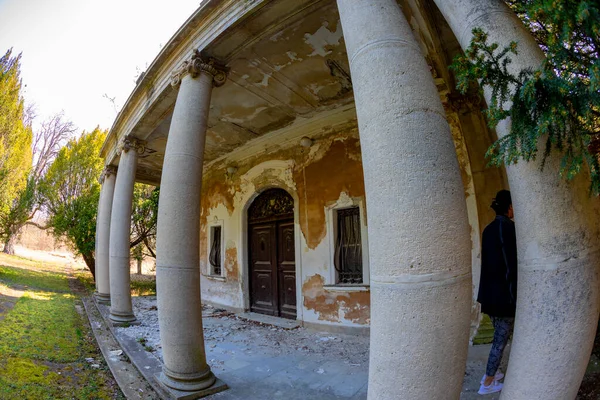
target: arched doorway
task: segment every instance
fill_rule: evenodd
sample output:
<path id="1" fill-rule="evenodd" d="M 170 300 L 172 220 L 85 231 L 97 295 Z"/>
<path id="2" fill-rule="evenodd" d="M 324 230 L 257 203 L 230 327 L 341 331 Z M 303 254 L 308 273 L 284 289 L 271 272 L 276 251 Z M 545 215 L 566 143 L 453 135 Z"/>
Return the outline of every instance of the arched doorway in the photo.
<path id="1" fill-rule="evenodd" d="M 295 255 L 294 222 L 294 200 L 285 190 L 275 188 L 266 190 L 255 199 L 248 210 L 248 229 L 250 308 L 253 312 L 293 319 L 297 317 L 296 300 L 296 278 Z"/>

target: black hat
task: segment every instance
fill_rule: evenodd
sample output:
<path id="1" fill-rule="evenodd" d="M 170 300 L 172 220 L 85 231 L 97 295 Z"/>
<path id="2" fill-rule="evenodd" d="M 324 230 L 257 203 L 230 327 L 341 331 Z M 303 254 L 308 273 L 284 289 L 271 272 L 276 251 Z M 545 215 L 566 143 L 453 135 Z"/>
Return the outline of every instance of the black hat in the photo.
<path id="1" fill-rule="evenodd" d="M 510 191 L 506 190 L 500 190 L 496 195 L 492 202 L 491 206 L 495 211 L 497 215 L 505 215 L 512 204 L 511 196 Z"/>

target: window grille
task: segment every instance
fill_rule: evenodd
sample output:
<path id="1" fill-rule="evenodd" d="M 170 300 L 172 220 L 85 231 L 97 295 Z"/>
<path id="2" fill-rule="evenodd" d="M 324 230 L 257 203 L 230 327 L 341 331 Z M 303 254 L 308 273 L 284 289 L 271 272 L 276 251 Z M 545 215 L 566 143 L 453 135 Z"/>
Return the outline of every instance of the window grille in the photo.
<path id="1" fill-rule="evenodd" d="M 221 275 L 221 226 L 212 226 L 211 229 L 211 244 L 209 258 L 209 262 L 211 266 L 211 275 Z"/>
<path id="2" fill-rule="evenodd" d="M 352 208 L 337 210 L 337 235 L 335 249 L 334 262 L 337 273 L 337 283 L 342 284 L 363 284 L 362 248 L 359 206 Z"/>

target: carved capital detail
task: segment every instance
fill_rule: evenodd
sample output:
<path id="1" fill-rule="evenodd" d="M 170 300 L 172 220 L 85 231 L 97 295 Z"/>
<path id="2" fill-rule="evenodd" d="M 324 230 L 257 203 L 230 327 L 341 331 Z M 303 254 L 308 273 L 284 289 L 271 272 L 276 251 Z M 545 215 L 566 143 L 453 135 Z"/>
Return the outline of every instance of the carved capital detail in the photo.
<path id="1" fill-rule="evenodd" d="M 98 179 L 101 185 L 104 181 L 108 176 L 115 175 L 116 175 L 117 171 L 117 167 L 112 165 L 107 165 L 103 170 L 99 178 Z"/>
<path id="2" fill-rule="evenodd" d="M 475 110 L 480 110 L 483 105 L 481 98 L 477 93 L 469 93 L 464 95 L 456 93 L 451 93 L 446 96 L 446 101 L 442 101 L 445 108 L 457 113 L 460 112 L 464 113 Z"/>
<path id="3" fill-rule="evenodd" d="M 227 74 L 224 68 L 218 65 L 215 59 L 203 57 L 201 53 L 198 49 L 195 49 L 189 58 L 183 62 L 181 66 L 172 73 L 171 80 L 171 85 L 177 88 L 180 84 L 182 79 L 186 74 L 190 74 L 194 78 L 198 76 L 201 72 L 205 72 L 212 76 L 213 80 L 213 86 L 217 87 L 221 86 L 225 83 Z"/>
<path id="4" fill-rule="evenodd" d="M 127 135 L 123 140 L 120 146 L 119 150 L 126 153 L 131 150 L 136 151 L 140 155 L 144 153 L 146 149 L 146 142 L 137 138 Z"/>

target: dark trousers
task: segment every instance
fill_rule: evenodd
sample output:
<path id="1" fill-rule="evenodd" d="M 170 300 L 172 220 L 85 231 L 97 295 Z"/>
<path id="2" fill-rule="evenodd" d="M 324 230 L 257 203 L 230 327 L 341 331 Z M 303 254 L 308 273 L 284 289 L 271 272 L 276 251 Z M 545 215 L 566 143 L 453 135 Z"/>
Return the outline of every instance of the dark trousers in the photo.
<path id="1" fill-rule="evenodd" d="M 488 360 L 486 370 L 486 376 L 493 376 L 496 374 L 502 358 L 503 352 L 512 333 L 514 324 L 514 318 L 495 317 L 491 316 L 490 317 L 495 330 L 493 341 Z"/>

